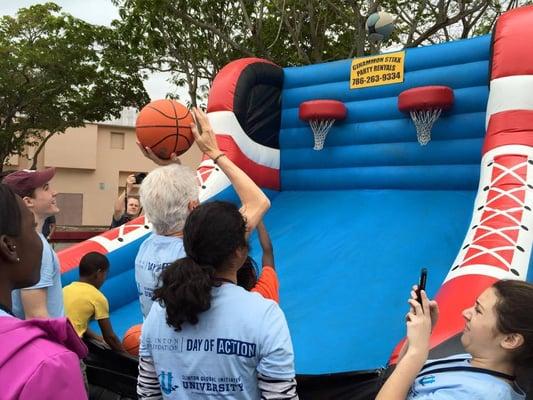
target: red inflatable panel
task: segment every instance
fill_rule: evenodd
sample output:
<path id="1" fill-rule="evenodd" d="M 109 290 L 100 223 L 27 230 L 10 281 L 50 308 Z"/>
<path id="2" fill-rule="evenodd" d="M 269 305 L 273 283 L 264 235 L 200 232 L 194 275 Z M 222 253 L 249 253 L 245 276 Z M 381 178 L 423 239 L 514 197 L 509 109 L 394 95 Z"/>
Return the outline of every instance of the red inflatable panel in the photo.
<path id="1" fill-rule="evenodd" d="M 398 109 L 403 112 L 408 112 L 412 110 L 421 110 L 438 108 L 447 109 L 452 106 L 454 99 L 453 90 L 446 86 L 425 86 L 421 87 L 418 87 L 406 90 L 401 93 L 398 98 Z"/>
<path id="2" fill-rule="evenodd" d="M 465 275 L 451 280 L 445 283 L 440 289 L 435 299 L 440 305 L 446 305 L 440 309 L 439 319 L 433 330 L 430 342 L 430 348 L 434 348 L 440 344 L 463 331 L 466 322 L 462 316 L 462 311 L 472 306 L 481 293 L 497 281 L 497 279 L 482 275 Z M 395 349 L 389 361 L 393 364 L 397 362 L 399 352 L 404 341 L 402 341 Z"/>
<path id="3" fill-rule="evenodd" d="M 261 187 L 277 190 L 280 190 L 280 183 L 279 170 L 259 164 L 248 158 L 240 149 L 231 135 L 217 134 L 216 137 L 220 150 L 226 154 L 228 158 L 232 160 L 237 165 L 257 184 Z M 202 177 L 202 181 L 206 180 L 214 167 L 209 166 L 205 166 L 197 169 Z M 208 159 L 205 155 L 202 160 Z"/>
<path id="4" fill-rule="evenodd" d="M 533 110 L 513 110 L 509 111 L 504 111 L 491 115 L 482 151 L 482 155 L 495 148 L 506 145 L 520 145 L 533 146 Z"/>
<path id="5" fill-rule="evenodd" d="M 235 90 L 238 81 L 242 71 L 249 65 L 255 63 L 268 63 L 274 65 L 276 64 L 260 58 L 244 58 L 232 62 L 228 64 L 216 75 L 209 93 L 207 113 L 218 111 L 233 111 Z"/>
<path id="6" fill-rule="evenodd" d="M 330 119 L 341 120 L 346 117 L 346 108 L 343 102 L 335 100 L 312 100 L 300 104 L 299 111 L 299 118 L 306 121 L 311 120 L 319 120 Z"/>
<path id="7" fill-rule="evenodd" d="M 90 252 L 97 252 L 103 254 L 107 254 L 108 250 L 96 242 L 88 240 L 72 246 L 58 253 L 58 257 L 60 261 L 61 273 L 67 272 L 74 268 L 77 268 L 82 257 L 86 254 Z"/>
<path id="8" fill-rule="evenodd" d="M 102 254 L 106 254 L 110 251 L 103 246 L 95 241 L 89 239 L 83 242 L 74 245 L 58 252 L 58 256 L 62 273 L 66 272 L 79 266 L 79 262 L 84 255 L 90 252 L 98 252 Z M 117 239 L 122 235 L 124 235 L 137 229 L 144 224 L 144 216 L 140 216 L 119 227 L 110 230 L 98 236 L 104 237 L 109 240 L 113 240 Z"/>
<path id="9" fill-rule="evenodd" d="M 525 6 L 507 12 L 499 17 L 493 36 L 493 51 L 491 79 L 517 75 L 533 75 L 533 6 Z"/>

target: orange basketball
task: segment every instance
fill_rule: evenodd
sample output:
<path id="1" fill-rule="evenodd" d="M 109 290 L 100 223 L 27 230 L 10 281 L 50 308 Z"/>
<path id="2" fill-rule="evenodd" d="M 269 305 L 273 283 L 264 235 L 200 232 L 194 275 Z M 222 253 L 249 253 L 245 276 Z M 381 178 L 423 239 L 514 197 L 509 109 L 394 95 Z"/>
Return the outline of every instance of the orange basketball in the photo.
<path id="1" fill-rule="evenodd" d="M 172 153 L 180 155 L 189 149 L 194 140 L 190 125 L 193 121 L 189 108 L 174 100 L 166 99 L 164 100 L 157 100 L 150 103 L 141 110 L 136 121 L 136 132 L 138 140 L 143 146 L 151 148 L 157 156 L 163 159 L 168 159 Z"/>
<path id="2" fill-rule="evenodd" d="M 130 354 L 135 356 L 139 356 L 139 350 L 141 334 L 142 324 L 138 324 L 133 326 L 128 329 L 124 336 L 123 342 L 122 343 L 125 350 Z"/>

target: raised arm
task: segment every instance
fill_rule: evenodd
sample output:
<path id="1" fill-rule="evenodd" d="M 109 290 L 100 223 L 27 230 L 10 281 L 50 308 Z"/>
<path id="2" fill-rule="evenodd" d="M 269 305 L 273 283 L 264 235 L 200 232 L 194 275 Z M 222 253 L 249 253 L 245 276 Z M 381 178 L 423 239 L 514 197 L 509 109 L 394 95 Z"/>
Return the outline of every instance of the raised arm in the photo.
<path id="1" fill-rule="evenodd" d="M 407 397 L 409 390 L 427 359 L 429 351 L 429 340 L 431 332 L 431 319 L 430 302 L 424 290 L 421 293 L 422 301 L 422 305 L 412 298 L 408 299 L 411 307 L 410 312 L 406 315 L 407 325 L 407 346 L 403 356 L 390 376 L 382 387 L 375 400 L 403 400 Z"/>
<path id="2" fill-rule="evenodd" d="M 226 175 L 232 184 L 242 204 L 241 211 L 248 225 L 248 236 L 258 224 L 270 206 L 270 202 L 266 196 L 258 186 L 236 165 L 219 149 L 214 132 L 205 113 L 197 108 L 193 108 L 192 113 L 197 123 L 200 127 L 201 132 L 199 132 L 195 124 L 191 124 L 191 128 L 198 146 L 200 150 L 214 161 Z"/>
<path id="3" fill-rule="evenodd" d="M 126 201 L 125 198 L 127 193 L 131 193 L 133 189 L 133 185 L 135 184 L 135 176 L 136 175 L 132 174 L 127 177 L 126 182 L 126 188 L 119 196 L 116 200 L 114 206 L 114 210 L 113 217 L 117 222 L 126 211 L 125 205 Z"/>
<path id="4" fill-rule="evenodd" d="M 275 269 L 273 248 L 271 240 L 263 221 L 261 220 L 257 226 L 257 229 L 259 237 L 260 244 L 262 248 L 263 255 L 262 256 L 262 266 L 269 266 Z"/>

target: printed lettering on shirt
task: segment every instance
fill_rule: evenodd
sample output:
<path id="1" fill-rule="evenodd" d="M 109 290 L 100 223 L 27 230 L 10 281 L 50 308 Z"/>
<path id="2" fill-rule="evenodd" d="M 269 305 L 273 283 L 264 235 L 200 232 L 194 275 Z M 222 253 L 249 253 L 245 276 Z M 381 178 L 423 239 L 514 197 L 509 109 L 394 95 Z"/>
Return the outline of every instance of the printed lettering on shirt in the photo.
<path id="1" fill-rule="evenodd" d="M 232 355 L 249 358 L 256 357 L 256 344 L 233 339 L 221 338 L 214 339 L 202 338 L 195 339 L 175 338 L 166 338 L 146 338 L 146 346 L 148 350 L 182 352 L 207 352 L 225 355 Z"/>
<path id="2" fill-rule="evenodd" d="M 146 348 L 151 351 L 177 352 L 183 352 L 184 344 L 184 338 L 151 338 L 147 337 L 145 341 Z"/>
<path id="3" fill-rule="evenodd" d="M 173 263 L 156 263 L 148 261 L 140 263 L 140 267 L 145 270 L 153 272 L 159 275 L 160 272 L 164 269 L 165 269 Z"/>
<path id="4" fill-rule="evenodd" d="M 224 377 L 202 376 L 191 375 L 187 376 L 183 375 L 181 383 L 184 389 L 197 393 L 209 394 L 220 393 L 229 394 L 235 392 L 244 392 L 244 386 L 241 377 Z"/>

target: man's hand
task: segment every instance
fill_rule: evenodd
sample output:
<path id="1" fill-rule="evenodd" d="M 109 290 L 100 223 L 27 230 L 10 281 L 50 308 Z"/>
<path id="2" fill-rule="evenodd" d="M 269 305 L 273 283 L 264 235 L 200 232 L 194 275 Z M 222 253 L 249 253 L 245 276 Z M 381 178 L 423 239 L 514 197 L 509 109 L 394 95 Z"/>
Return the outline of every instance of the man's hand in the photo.
<path id="1" fill-rule="evenodd" d="M 151 149 L 151 148 L 143 146 L 140 142 L 136 142 L 139 148 L 144 156 L 152 161 L 156 164 L 162 166 L 173 164 L 181 164 L 181 162 L 175 152 L 171 154 L 169 159 L 162 159 L 157 156 Z"/>
<path id="2" fill-rule="evenodd" d="M 126 187 L 129 194 L 133 189 L 133 186 L 136 182 L 135 174 L 132 174 L 128 176 L 126 180 Z"/>

